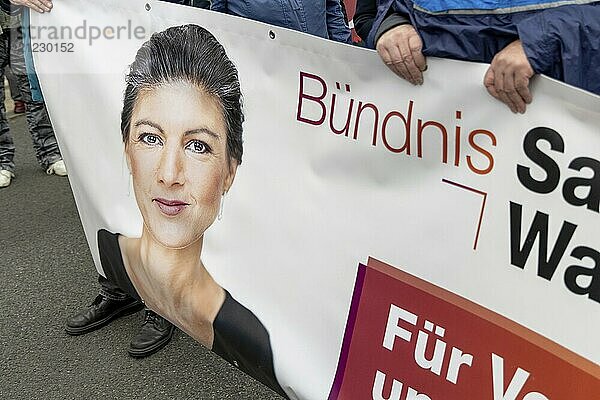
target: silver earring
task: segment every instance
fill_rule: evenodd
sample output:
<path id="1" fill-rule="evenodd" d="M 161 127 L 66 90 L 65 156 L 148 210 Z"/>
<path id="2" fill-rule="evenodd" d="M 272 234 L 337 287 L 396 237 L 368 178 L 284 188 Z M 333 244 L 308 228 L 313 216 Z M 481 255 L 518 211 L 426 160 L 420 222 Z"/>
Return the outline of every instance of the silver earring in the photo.
<path id="1" fill-rule="evenodd" d="M 219 220 L 223 219 L 222 218 L 223 211 L 224 205 L 225 193 L 223 193 L 221 198 L 219 210 L 217 218 Z"/>

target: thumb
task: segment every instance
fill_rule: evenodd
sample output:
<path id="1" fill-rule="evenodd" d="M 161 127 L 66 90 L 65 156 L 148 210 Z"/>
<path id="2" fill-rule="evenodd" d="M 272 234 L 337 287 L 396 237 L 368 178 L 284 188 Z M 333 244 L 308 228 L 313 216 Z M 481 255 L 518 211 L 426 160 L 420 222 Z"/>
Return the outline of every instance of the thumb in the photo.
<path id="1" fill-rule="evenodd" d="M 500 98 L 496 90 L 495 85 L 495 75 L 494 71 L 490 66 L 486 72 L 484 76 L 483 83 L 490 95 L 491 95 L 496 98 Z"/>

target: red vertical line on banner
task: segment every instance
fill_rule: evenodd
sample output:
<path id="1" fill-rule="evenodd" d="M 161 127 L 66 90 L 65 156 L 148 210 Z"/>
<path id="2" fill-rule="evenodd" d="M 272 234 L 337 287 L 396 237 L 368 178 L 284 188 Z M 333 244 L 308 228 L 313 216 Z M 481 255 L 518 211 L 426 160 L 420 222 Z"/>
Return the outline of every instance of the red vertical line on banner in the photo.
<path id="1" fill-rule="evenodd" d="M 487 193 L 477 189 L 455 182 L 449 180 L 442 177 L 442 182 L 450 184 L 458 187 L 478 194 L 483 196 L 483 199 L 481 207 L 480 212 L 476 234 L 473 247 L 473 250 L 476 250 L 481 227 L 487 198 Z"/>
<path id="2" fill-rule="evenodd" d="M 356 322 L 361 295 L 367 269 L 366 265 L 359 264 L 353 293 L 348 317 L 338 364 L 336 373 L 328 399 L 329 400 L 337 400 L 342 385 L 351 344 L 354 327 Z"/>

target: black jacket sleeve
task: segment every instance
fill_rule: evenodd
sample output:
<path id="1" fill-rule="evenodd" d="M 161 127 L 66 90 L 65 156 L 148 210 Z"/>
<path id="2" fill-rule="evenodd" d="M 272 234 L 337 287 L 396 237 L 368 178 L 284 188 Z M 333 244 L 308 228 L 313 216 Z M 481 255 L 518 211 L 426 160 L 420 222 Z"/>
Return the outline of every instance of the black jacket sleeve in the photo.
<path id="1" fill-rule="evenodd" d="M 377 13 L 376 0 L 358 0 L 356 4 L 356 8 L 354 18 L 353 16 L 354 27 L 359 37 L 365 42 L 371 29 Z"/>
<path id="2" fill-rule="evenodd" d="M 365 43 L 377 16 L 377 0 L 358 0 L 356 6 L 356 11 L 353 19 L 356 32 Z M 385 17 L 376 33 L 374 42 L 376 43 L 380 36 L 387 31 L 399 25 L 407 24 L 411 23 L 408 17 L 390 10 L 390 11 Z"/>
<path id="3" fill-rule="evenodd" d="M 19 6 L 11 4 L 9 0 L 0 0 L 0 7 L 5 14 L 14 15 L 19 14 L 21 11 L 21 6 Z"/>
<path id="4" fill-rule="evenodd" d="M 210 6 L 210 0 L 162 0 L 169 2 L 184 5 L 200 8 L 208 9 Z"/>

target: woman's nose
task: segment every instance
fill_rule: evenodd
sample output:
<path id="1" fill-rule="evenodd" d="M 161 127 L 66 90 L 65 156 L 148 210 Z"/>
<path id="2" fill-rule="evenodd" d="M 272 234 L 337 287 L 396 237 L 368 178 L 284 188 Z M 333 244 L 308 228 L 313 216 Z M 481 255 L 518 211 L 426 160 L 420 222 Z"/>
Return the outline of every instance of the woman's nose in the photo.
<path id="1" fill-rule="evenodd" d="M 159 182 L 167 186 L 180 185 L 184 183 L 183 162 L 183 151 L 177 148 L 167 146 L 163 148 L 158 169 L 158 178 Z"/>

